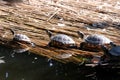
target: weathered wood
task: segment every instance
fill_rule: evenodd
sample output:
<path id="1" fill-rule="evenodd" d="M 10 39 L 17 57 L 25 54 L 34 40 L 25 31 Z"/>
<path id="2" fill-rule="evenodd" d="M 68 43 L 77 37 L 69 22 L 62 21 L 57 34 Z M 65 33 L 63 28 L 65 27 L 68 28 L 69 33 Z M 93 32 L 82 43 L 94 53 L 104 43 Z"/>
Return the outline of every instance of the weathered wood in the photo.
<path id="1" fill-rule="evenodd" d="M 105 3 L 103 2 L 88 2 L 80 1 L 82 2 L 76 2 L 73 0 L 71 0 L 67 2 L 63 1 L 58 3 L 46 3 L 46 4 L 41 0 L 37 6 L 35 5 L 29 4 L 20 4 L 17 6 L 9 6 L 2 4 L 0 4 L 0 44 L 5 46 L 12 47 L 13 47 L 13 44 L 8 44 L 11 40 L 13 36 L 9 29 L 12 28 L 14 29 L 16 33 L 20 33 L 28 35 L 31 39 L 36 45 L 36 47 L 30 48 L 30 50 L 29 51 L 35 54 L 45 56 L 49 58 L 54 59 L 61 62 L 66 63 L 66 62 L 81 63 L 84 59 L 88 58 L 88 59 L 92 57 L 94 55 L 103 55 L 103 52 L 96 52 L 84 51 L 76 49 L 71 49 L 65 50 L 51 47 L 47 47 L 48 41 L 49 43 L 49 38 L 45 31 L 47 29 L 53 31 L 54 34 L 61 33 L 66 34 L 70 36 L 75 40 L 77 45 L 79 46 L 79 43 L 83 41 L 78 37 L 77 32 L 79 30 L 83 31 L 86 34 L 92 34 L 97 33 L 105 35 L 119 45 L 120 45 L 120 33 L 119 29 L 120 29 L 119 25 L 120 19 L 119 9 L 115 8 L 113 4 L 114 3 L 110 3 L 111 6 L 104 5 L 105 6 L 101 5 Z M 66 59 L 58 57 L 59 54 L 66 54 L 72 54 L 72 56 Z M 98 28 L 95 26 L 99 23 L 104 23 L 106 24 Z M 100 6 L 106 7 L 105 8 L 101 8 L 99 9 Z M 60 11 L 55 12 L 56 10 L 57 9 Z M 109 3 L 109 2 L 110 1 L 106 2 Z"/>

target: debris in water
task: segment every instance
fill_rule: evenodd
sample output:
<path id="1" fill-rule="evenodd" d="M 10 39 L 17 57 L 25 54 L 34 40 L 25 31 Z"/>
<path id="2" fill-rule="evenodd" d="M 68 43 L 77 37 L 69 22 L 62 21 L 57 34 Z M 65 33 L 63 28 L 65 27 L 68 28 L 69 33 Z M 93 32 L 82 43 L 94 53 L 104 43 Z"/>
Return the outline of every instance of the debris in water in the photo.
<path id="1" fill-rule="evenodd" d="M 14 56 L 15 58 L 14 53 L 15 55 L 14 49 L 11 54 L 12 59 Z"/>
<path id="2" fill-rule="evenodd" d="M 94 56 L 92 60 L 91 61 L 91 62 L 96 64 L 100 63 L 100 56 Z"/>
<path id="3" fill-rule="evenodd" d="M 23 77 L 21 80 L 25 80 Z"/>
<path id="4" fill-rule="evenodd" d="M 0 59 L 5 58 L 5 56 L 1 56 Z"/>
<path id="5" fill-rule="evenodd" d="M 53 65 L 52 59 L 48 59 L 49 65 L 51 68 Z"/>
<path id="6" fill-rule="evenodd" d="M 9 75 L 7 71 L 5 74 L 5 78 L 8 78 Z"/>
<path id="7" fill-rule="evenodd" d="M 39 58 L 35 57 L 33 58 L 36 60 Z"/>
<path id="8" fill-rule="evenodd" d="M 0 60 L 0 64 L 2 63 L 6 63 L 5 62 L 4 60 Z"/>
<path id="9" fill-rule="evenodd" d="M 51 61 L 51 58 L 50 58 L 46 60 L 49 61 L 47 62 Z"/>
<path id="10" fill-rule="evenodd" d="M 33 60 L 32 63 L 35 63 Z"/>
<path id="11" fill-rule="evenodd" d="M 52 67 L 53 65 L 52 61 L 51 63 L 50 61 L 49 66 Z"/>

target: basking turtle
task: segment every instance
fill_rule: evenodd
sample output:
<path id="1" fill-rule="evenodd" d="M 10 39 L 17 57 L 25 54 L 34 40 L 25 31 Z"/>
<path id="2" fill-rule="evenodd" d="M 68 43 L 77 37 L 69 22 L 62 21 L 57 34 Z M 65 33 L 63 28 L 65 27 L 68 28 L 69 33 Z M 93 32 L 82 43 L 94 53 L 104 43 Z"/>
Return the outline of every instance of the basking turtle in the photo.
<path id="1" fill-rule="evenodd" d="M 11 40 L 10 44 L 13 44 L 17 46 L 18 47 L 14 47 L 17 48 L 14 50 L 18 53 L 21 53 L 26 51 L 31 47 L 29 46 L 34 47 L 36 45 L 32 42 L 31 41 L 29 37 L 23 34 L 14 34 L 16 33 L 12 30 L 14 29 L 10 29 L 11 33 L 12 31 L 13 37 L 14 35 L 12 42 Z"/>
<path id="2" fill-rule="evenodd" d="M 31 42 L 30 38 L 27 36 L 23 34 L 14 34 L 16 33 L 12 30 L 14 29 L 10 29 L 10 30 L 14 36 L 13 39 L 13 41 L 21 42 L 22 43 L 31 44 L 31 46 L 35 46 L 33 42 Z"/>
<path id="3" fill-rule="evenodd" d="M 69 36 L 64 34 L 58 34 L 53 36 L 52 32 L 48 30 L 46 30 L 47 33 L 50 38 L 50 42 L 49 42 L 48 46 L 51 46 L 61 48 L 72 48 L 76 47 L 75 41 Z"/>
<path id="4" fill-rule="evenodd" d="M 112 42 L 110 42 L 110 45 L 113 46 L 109 49 L 106 48 L 106 46 L 102 45 L 102 48 L 104 52 L 104 56 L 103 54 L 104 58 L 106 58 L 108 60 L 113 61 L 117 61 L 115 60 L 120 61 L 120 46 L 118 46 Z"/>
<path id="5" fill-rule="evenodd" d="M 84 42 L 80 43 L 80 49 L 92 51 L 98 51 L 102 50 L 101 45 L 107 45 L 107 47 L 109 43 L 112 42 L 109 38 L 105 37 L 104 35 L 96 34 L 89 35 L 85 37 L 84 33 L 80 31 L 77 31 L 78 34 L 81 39 L 84 39 Z"/>

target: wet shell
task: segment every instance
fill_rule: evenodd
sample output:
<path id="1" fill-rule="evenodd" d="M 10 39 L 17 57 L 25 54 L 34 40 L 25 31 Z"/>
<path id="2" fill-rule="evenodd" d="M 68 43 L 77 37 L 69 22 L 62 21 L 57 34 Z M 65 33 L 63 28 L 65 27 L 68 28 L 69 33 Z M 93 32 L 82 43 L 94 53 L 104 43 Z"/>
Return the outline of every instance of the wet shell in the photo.
<path id="1" fill-rule="evenodd" d="M 80 43 L 80 49 L 92 51 L 93 51 L 97 52 L 95 51 L 99 52 L 97 51 L 102 51 L 102 47 L 100 46 L 104 45 L 108 47 L 111 46 L 109 45 L 111 41 L 112 42 L 111 40 L 103 35 L 95 34 L 87 36 L 84 40 L 84 42 Z"/>
<path id="2" fill-rule="evenodd" d="M 75 44 L 75 41 L 70 37 L 66 35 L 63 34 L 59 34 L 54 36 L 51 38 L 51 42 L 52 40 L 63 43 L 64 44 Z"/>
<path id="3" fill-rule="evenodd" d="M 70 37 L 64 34 L 58 34 L 56 35 L 51 37 L 51 41 L 49 42 L 49 46 L 52 46 L 62 48 L 71 48 L 76 47 L 75 41 Z"/>
<path id="4" fill-rule="evenodd" d="M 31 41 L 29 37 L 23 34 L 16 34 L 13 39 L 14 40 L 20 41 L 24 41 L 30 43 L 31 43 Z"/>
<path id="5" fill-rule="evenodd" d="M 87 42 L 93 44 L 101 45 L 106 44 L 110 44 L 108 43 L 113 42 L 111 40 L 103 35 L 93 34 L 95 35 L 91 35 L 87 37 L 86 36 L 85 42 Z"/>

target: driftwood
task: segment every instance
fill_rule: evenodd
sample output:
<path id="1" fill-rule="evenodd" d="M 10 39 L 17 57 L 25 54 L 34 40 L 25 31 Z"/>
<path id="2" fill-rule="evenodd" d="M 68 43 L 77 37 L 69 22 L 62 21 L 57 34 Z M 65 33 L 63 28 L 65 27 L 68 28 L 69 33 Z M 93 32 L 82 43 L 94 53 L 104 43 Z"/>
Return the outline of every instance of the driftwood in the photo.
<path id="1" fill-rule="evenodd" d="M 15 48 L 15 45 L 11 44 L 7 44 L 12 40 L 12 34 L 9 29 L 11 28 L 15 30 L 16 33 L 20 33 L 25 34 L 30 37 L 32 41 L 36 44 L 36 47 L 30 48 L 30 52 L 38 55 L 45 56 L 51 59 L 55 59 L 56 60 L 64 63 L 71 62 L 79 64 L 85 60 L 89 62 L 89 59 L 92 59 L 93 56 L 102 56 L 103 52 L 102 51 L 98 52 L 82 51 L 84 50 L 74 49 L 67 49 L 67 50 L 50 47 L 47 47 L 48 41 L 49 43 L 49 38 L 45 31 L 46 29 L 51 30 L 54 34 L 61 33 L 66 34 L 70 36 L 75 40 L 77 45 L 79 46 L 80 42 L 82 42 L 82 41 L 77 34 L 78 29 L 79 30 L 83 31 L 86 35 L 88 34 L 92 34 L 96 33 L 105 35 L 117 44 L 120 45 L 120 29 L 119 25 L 120 19 L 119 8 L 115 8 L 115 3 L 109 3 L 109 1 L 103 2 L 95 1 L 97 2 L 89 2 L 91 1 L 86 2 L 81 0 L 81 2 L 79 1 L 71 0 L 67 2 L 63 1 L 60 1 L 56 3 L 52 2 L 44 2 L 44 0 L 39 0 L 37 4 L 31 4 L 35 2 L 30 2 L 29 4 L 23 3 L 21 3 L 15 6 L 11 6 L 5 5 L 5 3 L 0 2 L 0 44 L 11 48 Z M 64 54 L 71 57 L 68 58 L 60 56 Z M 117 5 L 117 1 L 113 1 L 116 2 L 116 7 Z"/>

